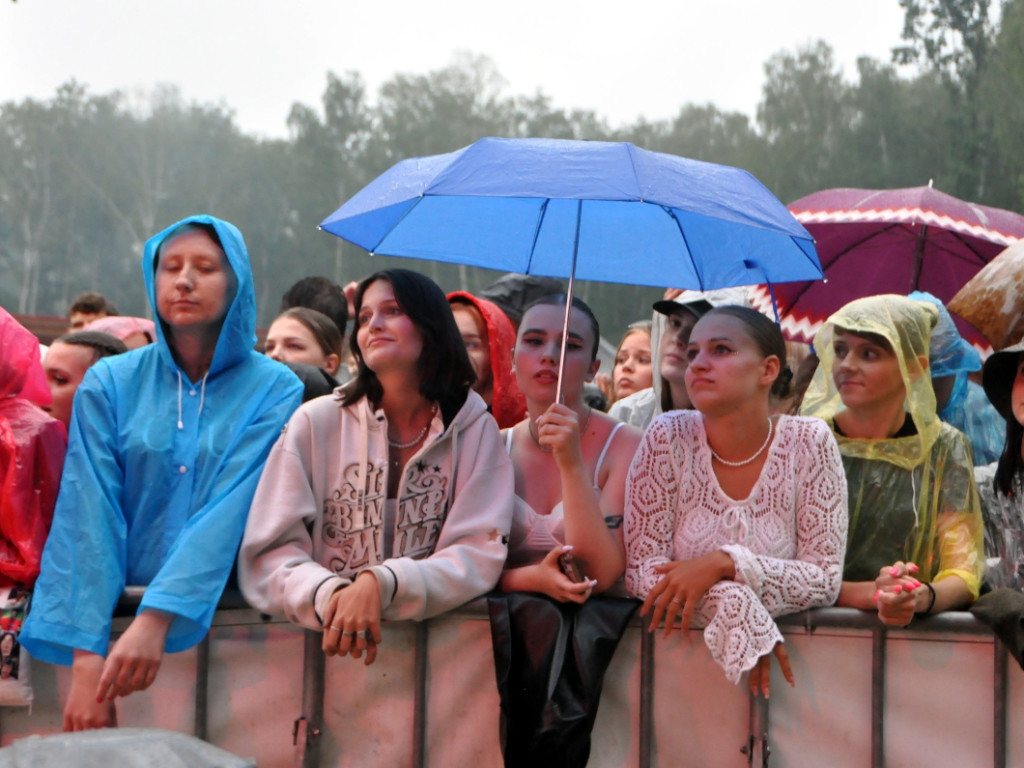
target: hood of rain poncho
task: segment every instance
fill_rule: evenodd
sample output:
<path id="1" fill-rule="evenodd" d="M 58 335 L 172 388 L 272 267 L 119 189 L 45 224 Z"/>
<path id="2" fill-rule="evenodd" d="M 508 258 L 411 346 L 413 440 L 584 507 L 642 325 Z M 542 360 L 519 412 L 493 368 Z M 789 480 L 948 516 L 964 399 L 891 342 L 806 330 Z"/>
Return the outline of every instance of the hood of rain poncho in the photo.
<path id="1" fill-rule="evenodd" d="M 62 423 L 50 417 L 37 406 L 52 401 L 40 361 L 38 339 L 0 307 L 0 448 L 0 587 L 17 584 L 31 586 L 36 578 L 57 495 L 66 444 L 66 432 Z"/>
<path id="2" fill-rule="evenodd" d="M 929 303 L 936 307 L 938 314 L 937 323 L 931 334 L 929 363 L 931 379 L 954 376 L 954 382 L 947 403 L 939 413 L 941 419 L 963 430 L 966 421 L 965 407 L 968 394 L 968 373 L 981 370 L 981 360 L 979 352 L 961 336 L 951 316 L 943 303 L 935 296 L 926 292 L 914 291 L 908 298 Z"/>
<path id="3" fill-rule="evenodd" d="M 0 358 L 0 401 L 12 398 L 23 398 L 39 406 L 49 405 L 52 401 L 50 392 L 41 363 L 39 340 L 5 310 L 0 306 L 0 350 L 4 350 Z"/>
<path id="4" fill-rule="evenodd" d="M 837 436 L 843 455 L 886 461 L 906 469 L 912 469 L 923 462 L 938 437 L 941 423 L 936 411 L 936 402 L 927 367 L 921 362 L 928 360 L 931 333 L 939 314 L 931 304 L 896 295 L 883 295 L 859 299 L 849 303 L 831 316 L 815 337 L 813 346 L 821 360 L 802 403 L 801 413 L 831 422 L 844 407 L 832 374 L 835 356 L 833 343 L 837 328 L 880 336 L 888 342 L 895 353 L 906 392 L 904 407 L 913 420 L 918 434 L 904 437 L 879 439 L 849 439 Z"/>
<path id="5" fill-rule="evenodd" d="M 447 295 L 450 304 L 453 300 L 470 304 L 478 310 L 484 321 L 486 329 L 492 380 L 492 401 L 490 410 L 500 429 L 512 427 L 526 416 L 526 403 L 513 374 L 511 357 L 516 341 L 516 333 L 512 323 L 500 307 L 492 302 L 461 291 L 456 291 Z"/>
<path id="6" fill-rule="evenodd" d="M 155 325 L 156 337 L 162 359 L 173 371 L 178 369 L 170 349 L 167 337 L 167 324 L 158 314 L 155 287 L 155 274 L 159 253 L 169 235 L 188 224 L 207 225 L 213 229 L 219 240 L 219 244 L 236 279 L 237 287 L 223 321 L 209 370 L 210 376 L 241 361 L 252 351 L 256 343 L 255 329 L 257 316 L 252 274 L 245 243 L 240 231 L 230 223 L 208 215 L 195 215 L 179 221 L 151 238 L 145 244 L 142 265 L 147 295 L 155 316 L 159 318 Z"/>

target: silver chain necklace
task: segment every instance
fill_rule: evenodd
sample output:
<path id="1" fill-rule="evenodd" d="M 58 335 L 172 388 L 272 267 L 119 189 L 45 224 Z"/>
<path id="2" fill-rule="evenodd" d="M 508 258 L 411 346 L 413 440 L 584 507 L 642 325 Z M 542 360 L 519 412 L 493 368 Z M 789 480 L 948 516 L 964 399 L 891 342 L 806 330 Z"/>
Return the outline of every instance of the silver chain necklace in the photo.
<path id="1" fill-rule="evenodd" d="M 416 437 L 408 442 L 402 442 L 392 441 L 389 436 L 387 440 L 389 447 L 401 450 L 412 447 L 420 443 L 425 437 L 435 415 L 437 410 L 436 403 L 432 409 L 430 418 Z"/>
<path id="2" fill-rule="evenodd" d="M 756 460 L 766 449 L 771 441 L 773 433 L 773 423 L 770 417 L 768 419 L 768 434 L 765 441 L 759 449 L 751 456 L 745 460 L 739 461 L 730 461 L 723 459 L 711 446 L 708 441 L 708 447 L 714 459 L 724 465 L 731 467 L 739 467 L 747 465 Z"/>

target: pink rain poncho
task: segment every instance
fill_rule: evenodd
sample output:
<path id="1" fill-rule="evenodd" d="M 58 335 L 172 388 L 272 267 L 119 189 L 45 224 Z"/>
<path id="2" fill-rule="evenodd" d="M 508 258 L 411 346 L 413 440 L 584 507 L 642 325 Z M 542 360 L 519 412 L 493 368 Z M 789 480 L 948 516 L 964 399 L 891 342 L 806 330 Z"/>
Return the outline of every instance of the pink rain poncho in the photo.
<path id="1" fill-rule="evenodd" d="M 42 552 L 50 526 L 60 480 L 67 440 L 63 424 L 48 415 L 37 406 L 49 402 L 50 396 L 41 365 L 38 339 L 0 307 L 0 422 L 0 567 L 0 587 L 32 586 L 38 576 Z"/>

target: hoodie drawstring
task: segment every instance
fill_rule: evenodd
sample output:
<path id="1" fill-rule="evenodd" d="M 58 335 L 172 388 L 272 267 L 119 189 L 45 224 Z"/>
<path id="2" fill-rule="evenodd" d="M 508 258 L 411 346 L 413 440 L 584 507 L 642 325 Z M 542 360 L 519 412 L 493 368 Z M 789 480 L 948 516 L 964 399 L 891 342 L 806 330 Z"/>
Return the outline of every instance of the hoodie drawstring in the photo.
<path id="1" fill-rule="evenodd" d="M 177 372 L 178 380 L 178 413 L 177 428 L 179 431 L 183 430 L 183 389 L 182 376 L 180 371 Z M 205 386 L 209 372 L 208 370 L 204 375 L 201 382 L 200 401 L 198 415 L 202 414 L 205 398 Z"/>

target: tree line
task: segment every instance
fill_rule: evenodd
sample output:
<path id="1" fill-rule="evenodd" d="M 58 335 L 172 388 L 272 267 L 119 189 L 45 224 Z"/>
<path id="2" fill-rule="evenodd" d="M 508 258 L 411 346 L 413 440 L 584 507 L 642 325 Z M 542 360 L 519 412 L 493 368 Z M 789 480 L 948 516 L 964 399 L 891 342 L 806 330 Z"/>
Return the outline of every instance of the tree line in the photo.
<path id="1" fill-rule="evenodd" d="M 375 257 L 318 230 L 316 225 L 367 182 L 402 158 L 453 151 L 483 136 L 528 137 L 629 141 L 647 149 L 746 168 L 786 203 L 820 189 L 839 186 L 881 188 L 933 185 L 950 195 L 1024 212 L 1024 11 L 1024 0 L 1006 0 L 994 24 L 989 0 L 898 0 L 905 11 L 904 43 L 889 62 L 863 57 L 851 77 L 841 71 L 825 41 L 775 55 L 765 63 L 762 93 L 755 115 L 724 111 L 711 104 L 682 106 L 675 118 L 613 127 L 593 109 L 559 109 L 546 94 L 507 95 L 495 65 L 485 57 L 463 54 L 446 67 L 423 74 L 396 74 L 371 97 L 359 72 L 328 73 L 320 105 L 294 104 L 287 119 L 288 139 L 262 140 L 241 132 L 228 107 L 186 102 L 173 86 L 160 87 L 141 100 L 119 92 L 96 94 L 74 80 L 59 87 L 51 98 L 0 104 L 0 304 L 17 314 L 61 314 L 80 290 L 100 289 L 126 314 L 148 314 L 138 267 L 144 239 L 191 212 L 210 212 L 236 223 L 246 236 L 253 263 L 262 326 L 274 317 L 282 291 L 303 275 L 322 274 L 344 283 L 393 264 L 426 271 L 446 289 L 479 290 L 497 276 L 482 269 Z M 579 294 L 595 306 L 607 337 L 615 339 L 628 322 L 648 316 L 657 289 L 580 283 Z"/>

